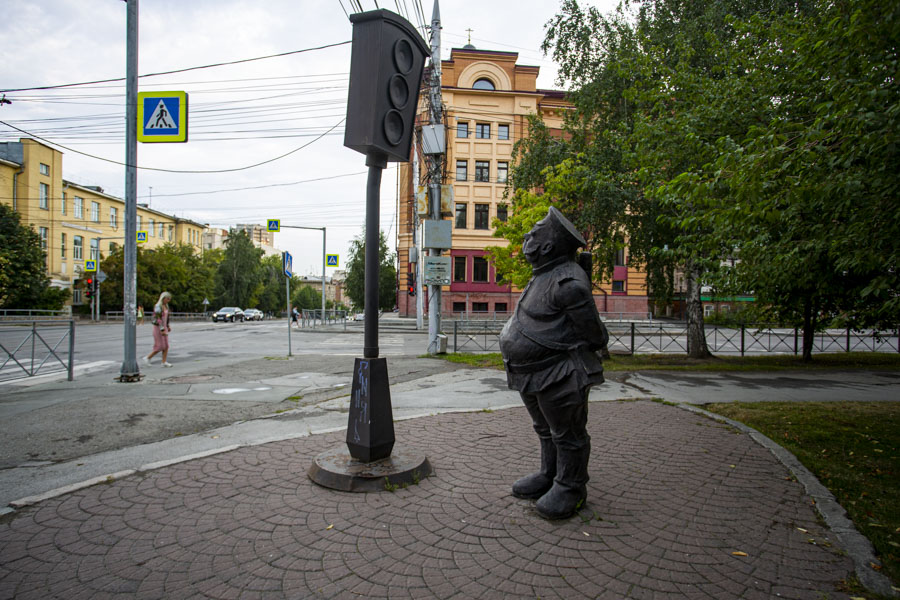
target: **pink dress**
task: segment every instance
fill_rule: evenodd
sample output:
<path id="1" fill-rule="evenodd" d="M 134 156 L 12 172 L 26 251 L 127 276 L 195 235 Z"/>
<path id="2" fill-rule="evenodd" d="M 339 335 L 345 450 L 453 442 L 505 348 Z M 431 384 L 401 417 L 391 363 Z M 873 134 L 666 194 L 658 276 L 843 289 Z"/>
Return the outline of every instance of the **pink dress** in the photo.
<path id="1" fill-rule="evenodd" d="M 161 314 L 155 310 L 154 311 L 156 319 L 156 325 L 153 326 L 153 336 L 154 342 L 153 353 L 169 349 L 169 340 L 168 335 L 163 335 L 162 332 L 166 331 L 168 327 L 168 320 L 169 312 L 167 307 L 163 307 Z"/>

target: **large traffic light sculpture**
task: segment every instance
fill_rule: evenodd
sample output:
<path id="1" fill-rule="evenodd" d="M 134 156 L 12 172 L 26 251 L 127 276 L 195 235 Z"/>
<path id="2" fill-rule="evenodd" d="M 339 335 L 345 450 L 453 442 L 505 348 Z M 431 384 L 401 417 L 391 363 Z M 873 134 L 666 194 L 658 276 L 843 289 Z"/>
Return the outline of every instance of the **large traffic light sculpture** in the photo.
<path id="1" fill-rule="evenodd" d="M 429 48 L 409 22 L 392 12 L 382 9 L 350 15 L 353 35 L 344 145 L 366 155 L 366 164 L 369 168 L 366 195 L 366 247 L 374 250 L 365 253 L 365 293 L 364 358 L 356 358 L 353 379 L 345 450 L 330 450 L 318 455 L 309 471 L 312 480 L 327 487 L 352 491 L 384 489 L 385 479 L 394 484 L 405 483 L 430 474 L 431 468 L 426 458 L 405 448 L 394 448 L 394 431 L 386 360 L 379 357 L 378 339 L 379 229 L 380 187 L 382 172 L 389 162 L 409 162 L 422 75 Z"/>
<path id="2" fill-rule="evenodd" d="M 382 9 L 350 15 L 353 26 L 353 34 L 348 103 L 344 145 L 366 155 L 369 166 L 374 161 L 409 162 L 420 87 L 425 61 L 429 53 L 428 47 L 410 23 L 392 12 Z"/>

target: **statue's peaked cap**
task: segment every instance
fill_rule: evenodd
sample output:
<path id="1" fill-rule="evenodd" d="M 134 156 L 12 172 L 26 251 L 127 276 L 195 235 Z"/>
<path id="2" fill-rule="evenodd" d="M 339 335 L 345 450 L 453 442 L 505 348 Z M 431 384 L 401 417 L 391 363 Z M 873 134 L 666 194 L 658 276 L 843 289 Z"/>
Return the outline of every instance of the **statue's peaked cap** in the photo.
<path id="1" fill-rule="evenodd" d="M 565 241 L 573 250 L 585 246 L 586 242 L 584 238 L 571 222 L 555 207 L 551 206 L 548 211 L 547 218 L 554 228 Z"/>

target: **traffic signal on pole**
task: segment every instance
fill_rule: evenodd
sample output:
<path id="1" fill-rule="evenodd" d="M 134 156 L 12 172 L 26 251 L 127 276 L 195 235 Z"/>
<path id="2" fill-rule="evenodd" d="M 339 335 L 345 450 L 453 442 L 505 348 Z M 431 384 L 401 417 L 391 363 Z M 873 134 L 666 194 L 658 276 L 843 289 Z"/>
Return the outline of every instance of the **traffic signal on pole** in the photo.
<path id="1" fill-rule="evenodd" d="M 353 26 L 352 51 L 344 145 L 380 161 L 409 162 L 415 116 L 418 105 L 419 91 L 426 58 L 429 54 L 429 47 L 410 23 L 395 13 L 382 9 L 349 15 Z"/>
<path id="2" fill-rule="evenodd" d="M 408 275 L 408 281 L 407 290 L 409 296 L 416 296 L 416 285 L 415 272 L 409 272 Z"/>
<path id="3" fill-rule="evenodd" d="M 88 278 L 85 283 L 86 297 L 91 298 L 94 293 L 94 278 Z"/>

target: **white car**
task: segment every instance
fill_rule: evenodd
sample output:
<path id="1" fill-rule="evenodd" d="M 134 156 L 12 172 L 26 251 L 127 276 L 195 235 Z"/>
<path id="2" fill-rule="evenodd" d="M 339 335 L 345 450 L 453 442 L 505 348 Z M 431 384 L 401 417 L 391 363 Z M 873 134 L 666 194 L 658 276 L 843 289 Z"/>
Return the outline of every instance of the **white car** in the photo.
<path id="1" fill-rule="evenodd" d="M 244 319 L 251 321 L 255 320 L 258 321 L 262 320 L 264 315 L 260 310 L 253 308 L 248 308 L 243 311 Z"/>

